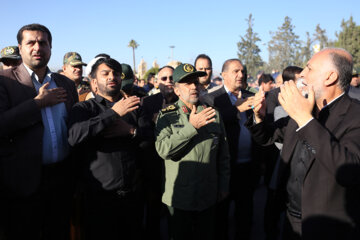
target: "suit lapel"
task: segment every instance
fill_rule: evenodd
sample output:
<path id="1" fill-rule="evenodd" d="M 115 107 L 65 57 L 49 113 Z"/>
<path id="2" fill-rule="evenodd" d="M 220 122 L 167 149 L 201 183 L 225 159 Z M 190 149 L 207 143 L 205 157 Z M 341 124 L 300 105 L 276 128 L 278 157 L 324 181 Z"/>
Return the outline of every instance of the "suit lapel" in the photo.
<path id="1" fill-rule="evenodd" d="M 22 64 L 15 68 L 14 67 L 13 73 L 16 79 L 21 85 L 26 93 L 29 97 L 34 98 L 37 94 L 37 93 L 34 86 L 30 76 L 27 70 L 23 64 Z"/>
<path id="2" fill-rule="evenodd" d="M 336 104 L 333 109 L 330 109 L 330 113 L 325 125 L 326 128 L 335 135 L 336 135 L 336 130 L 339 126 L 349 109 L 351 102 L 350 98 L 345 94 L 345 95 L 340 98 Z"/>
<path id="3" fill-rule="evenodd" d="M 241 89 L 243 90 L 241 90 L 242 94 L 242 97 L 245 98 L 251 97 L 255 95 L 254 94 L 246 90 Z M 250 109 L 245 112 L 247 117 L 248 118 L 253 116 L 253 111 L 254 110 Z"/>
<path id="4" fill-rule="evenodd" d="M 333 108 L 329 110 L 330 112 L 325 124 L 325 128 L 335 136 L 338 137 L 337 134 L 337 130 L 346 114 L 351 103 L 351 101 L 347 95 L 346 94 L 340 98 L 335 104 L 334 108 Z M 313 154 L 313 158 L 311 160 L 305 176 L 304 181 L 306 177 L 307 176 L 315 160 L 315 156 Z"/>
<path id="5" fill-rule="evenodd" d="M 221 106 L 232 106 L 232 104 L 227 93 L 228 92 L 226 92 L 224 87 L 223 87 L 219 90 L 220 92 L 219 96 L 215 98 L 215 100 L 214 105 L 218 107 L 219 108 Z"/>

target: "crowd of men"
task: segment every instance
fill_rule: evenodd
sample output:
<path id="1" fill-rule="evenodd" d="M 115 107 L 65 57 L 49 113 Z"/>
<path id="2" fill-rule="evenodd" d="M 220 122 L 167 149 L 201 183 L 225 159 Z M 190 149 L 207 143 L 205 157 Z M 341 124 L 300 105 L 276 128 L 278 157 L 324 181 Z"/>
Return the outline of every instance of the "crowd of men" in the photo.
<path id="1" fill-rule="evenodd" d="M 267 198 L 264 213 L 264 229 L 267 239 L 360 239 L 360 120 L 355 116 L 360 116 L 359 72 L 353 69 L 352 57 L 345 49 L 327 48 L 315 54 L 304 67 L 289 66 L 276 76 L 263 73 L 258 76 L 258 90 L 248 85 L 246 66 L 237 58 L 225 60 L 221 72 L 221 79 L 212 80 L 212 60 L 205 54 L 199 54 L 194 63 L 182 63 L 177 66 L 162 66 L 156 75 L 149 75 L 146 85 L 141 86 L 129 64 L 120 63 L 107 54 L 99 54 L 86 65 L 78 53 L 70 51 L 64 55 L 62 71 L 52 72 L 47 65 L 51 56 L 52 36 L 48 28 L 38 23 L 22 26 L 17 35 L 18 46 L 5 47 L 1 52 L 0 97 L 0 239 L 57 239 L 61 240 L 114 239 L 250 239 L 253 225 L 254 193 L 262 174 L 267 188 Z M 233 208 L 235 235 L 229 234 L 229 216 Z M 167 228 L 164 232 L 162 221 L 165 217 Z"/>

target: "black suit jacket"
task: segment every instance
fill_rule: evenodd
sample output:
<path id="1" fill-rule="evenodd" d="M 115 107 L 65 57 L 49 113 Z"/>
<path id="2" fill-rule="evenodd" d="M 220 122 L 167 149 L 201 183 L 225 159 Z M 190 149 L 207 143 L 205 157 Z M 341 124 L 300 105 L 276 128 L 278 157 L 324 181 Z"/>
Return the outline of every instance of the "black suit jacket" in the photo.
<path id="1" fill-rule="evenodd" d="M 217 109 L 219 112 L 224 122 L 227 137 L 228 141 L 231 160 L 231 165 L 235 164 L 237 159 L 238 149 L 238 143 L 241 127 L 239 124 L 240 117 L 240 113 L 237 108 L 233 106 L 226 91 L 224 87 L 222 87 L 217 90 L 208 94 L 204 95 L 201 100 L 207 104 Z M 246 98 L 255 95 L 247 90 L 241 90 L 242 96 Z M 257 146 L 253 146 L 252 157 L 254 161 L 258 159 L 257 155 L 259 153 L 253 148 Z M 246 113 L 247 117 L 252 117 L 252 110 L 248 110 Z"/>
<path id="2" fill-rule="evenodd" d="M 142 98 L 139 110 L 139 117 L 138 124 L 144 141 L 141 143 L 142 147 L 149 147 L 148 144 L 152 149 L 153 147 L 155 151 L 155 134 L 154 132 L 156 119 L 158 114 L 161 109 L 177 101 L 178 97 L 174 94 L 174 96 L 171 103 L 166 103 L 164 97 L 161 92 L 153 95 Z"/>
<path id="3" fill-rule="evenodd" d="M 325 123 L 321 124 L 318 120 L 314 119 L 296 133 L 298 126 L 290 117 L 279 119 L 275 124 L 275 128 L 264 122 L 254 125 L 249 121 L 249 127 L 255 140 L 262 144 L 268 144 L 277 141 L 283 142 L 283 147 L 278 178 L 280 184 L 285 188 L 289 174 L 289 164 L 296 145 L 299 140 L 305 141 L 307 146 L 314 154 L 309 164 L 303 183 L 301 196 L 302 208 L 302 225 L 303 239 L 359 239 L 360 205 L 360 123 L 359 119 L 360 113 L 360 103 L 345 94 L 325 109 Z"/>
<path id="4" fill-rule="evenodd" d="M 153 146 L 150 147 L 154 148 L 155 136 L 154 132 L 155 126 L 155 122 L 157 115 L 159 112 L 164 106 L 164 98 L 162 94 L 158 93 L 153 95 L 142 98 L 140 109 L 139 126 L 140 127 L 146 143 L 147 145 L 149 140 Z"/>
<path id="5" fill-rule="evenodd" d="M 22 64 L 17 67 L 0 72 L 0 190 L 5 188 L 5 191 L 14 193 L 16 195 L 25 196 L 30 195 L 36 191 L 39 186 L 41 178 L 42 158 L 42 150 L 43 128 L 41 110 L 35 103 L 34 98 L 37 94 L 36 90 L 33 85 L 31 78 L 24 65 Z M 58 87 L 63 87 L 67 92 L 67 100 L 65 103 L 67 111 L 69 112 L 73 104 L 78 101 L 78 97 L 74 83 L 67 78 L 54 72 L 52 76 Z"/>
<path id="6" fill-rule="evenodd" d="M 153 95 L 143 98 L 140 106 L 138 124 L 138 129 L 141 133 L 142 137 L 140 144 L 141 152 L 141 157 L 144 170 L 145 185 L 151 188 L 152 193 L 161 194 L 163 190 L 164 176 L 164 163 L 163 159 L 159 156 L 155 148 L 155 124 L 159 111 L 169 105 L 172 104 L 178 100 L 178 98 L 175 93 L 171 103 L 166 103 L 162 93 L 158 93 Z"/>

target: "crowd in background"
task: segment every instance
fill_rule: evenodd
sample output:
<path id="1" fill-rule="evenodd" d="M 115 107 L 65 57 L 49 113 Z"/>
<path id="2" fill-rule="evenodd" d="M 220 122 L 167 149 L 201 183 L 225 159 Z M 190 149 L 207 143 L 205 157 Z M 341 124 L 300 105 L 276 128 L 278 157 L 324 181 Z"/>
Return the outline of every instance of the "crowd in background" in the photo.
<path id="1" fill-rule="evenodd" d="M 314 55 L 305 66 L 288 66 L 280 72 L 266 73 L 260 70 L 255 78 L 249 77 L 245 65 L 237 58 L 224 60 L 220 76 L 213 77 L 212 59 L 206 54 L 199 54 L 193 63 L 180 63 L 175 66 L 163 66 L 154 74 L 149 74 L 146 80 L 138 79 L 131 66 L 112 58 L 110 53 L 100 53 L 86 64 L 77 52 L 64 53 L 62 70 L 51 72 L 47 65 L 50 58 L 52 39 L 50 31 L 44 25 L 30 24 L 22 27 L 17 34 L 18 46 L 9 46 L 1 49 L 0 97 L 0 239 L 252 239 L 254 192 L 262 180 L 267 189 L 263 220 L 266 239 L 358 239 L 360 222 L 360 184 L 359 180 L 360 152 L 360 120 L 359 89 L 360 81 L 358 69 L 353 68 L 352 57 L 346 50 L 333 48 L 324 49 Z M 228 220 L 234 215 L 233 226 Z M 235 232 L 230 234 L 230 224 Z"/>

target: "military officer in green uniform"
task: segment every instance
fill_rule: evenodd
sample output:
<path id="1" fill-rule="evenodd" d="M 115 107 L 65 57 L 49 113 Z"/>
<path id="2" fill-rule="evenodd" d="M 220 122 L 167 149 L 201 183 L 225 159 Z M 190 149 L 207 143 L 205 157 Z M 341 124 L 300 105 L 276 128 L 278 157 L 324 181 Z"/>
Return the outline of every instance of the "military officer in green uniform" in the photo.
<path id="1" fill-rule="evenodd" d="M 162 200 L 168 207 L 170 213 L 169 228 L 171 239 L 213 239 L 213 235 L 215 215 L 215 203 L 227 197 L 230 173 L 228 147 L 223 123 L 217 111 L 198 102 L 199 96 L 198 83 L 198 77 L 205 76 L 205 72 L 198 72 L 191 64 L 181 64 L 173 71 L 174 90 L 179 100 L 173 104 L 161 110 L 156 123 L 156 149 L 158 153 L 165 161 L 165 188 Z"/>

